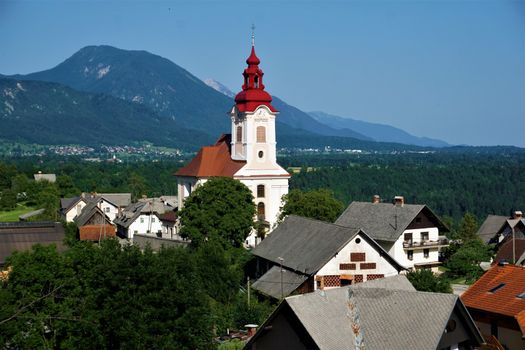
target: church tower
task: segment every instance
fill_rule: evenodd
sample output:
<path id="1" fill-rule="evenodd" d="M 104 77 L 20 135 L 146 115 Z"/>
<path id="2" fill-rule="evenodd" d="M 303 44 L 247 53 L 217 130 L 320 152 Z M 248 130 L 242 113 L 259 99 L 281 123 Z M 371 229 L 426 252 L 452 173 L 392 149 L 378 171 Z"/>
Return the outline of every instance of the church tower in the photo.
<path id="1" fill-rule="evenodd" d="M 272 97 L 265 89 L 263 82 L 263 72 L 259 67 L 260 61 L 255 52 L 253 34 L 251 52 L 246 62 L 248 66 L 244 69 L 242 90 L 235 96 L 235 104 L 230 111 L 231 127 L 231 134 L 220 136 L 215 145 L 203 147 L 191 162 L 177 172 L 179 209 L 183 206 L 185 198 L 189 196 L 194 188 L 206 182 L 210 177 L 221 176 L 231 177 L 238 180 L 248 187 L 252 192 L 257 210 L 257 217 L 259 232 L 253 232 L 248 238 L 246 244 L 250 246 L 256 245 L 268 231 L 272 229 L 277 221 L 282 203 L 282 196 L 288 194 L 288 181 L 291 175 L 277 164 L 276 151 L 276 137 L 275 122 L 278 112 L 272 105 Z"/>

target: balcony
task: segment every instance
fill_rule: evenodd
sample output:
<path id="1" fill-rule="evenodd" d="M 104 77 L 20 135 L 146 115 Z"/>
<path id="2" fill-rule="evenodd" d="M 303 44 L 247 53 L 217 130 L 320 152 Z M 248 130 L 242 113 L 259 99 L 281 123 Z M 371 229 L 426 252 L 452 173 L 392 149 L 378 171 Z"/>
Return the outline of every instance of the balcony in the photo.
<path id="1" fill-rule="evenodd" d="M 448 239 L 437 239 L 439 240 L 435 240 L 415 241 L 417 242 L 409 241 L 404 241 L 403 244 L 403 248 L 406 250 L 426 249 L 433 248 L 440 248 L 449 246 L 449 242 Z"/>

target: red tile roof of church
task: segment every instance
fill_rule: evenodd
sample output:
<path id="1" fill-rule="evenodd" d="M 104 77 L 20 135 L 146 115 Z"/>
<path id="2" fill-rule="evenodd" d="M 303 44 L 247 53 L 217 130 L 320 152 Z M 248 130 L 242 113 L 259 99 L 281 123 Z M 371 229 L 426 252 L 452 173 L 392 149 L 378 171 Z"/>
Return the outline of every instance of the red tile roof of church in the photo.
<path id="1" fill-rule="evenodd" d="M 196 156 L 184 167 L 175 173 L 175 176 L 202 177 L 212 177 L 216 176 L 231 177 L 246 164 L 246 161 L 239 161 L 231 159 L 231 148 L 230 144 L 231 138 L 231 134 L 226 134 L 221 136 L 215 145 L 202 147 Z"/>
<path id="2" fill-rule="evenodd" d="M 525 267 L 510 265 L 495 266 L 488 271 L 461 296 L 463 303 L 469 308 L 481 310 L 497 314 L 513 317 L 517 320 L 523 334 L 525 334 L 525 293 L 525 275 Z"/>

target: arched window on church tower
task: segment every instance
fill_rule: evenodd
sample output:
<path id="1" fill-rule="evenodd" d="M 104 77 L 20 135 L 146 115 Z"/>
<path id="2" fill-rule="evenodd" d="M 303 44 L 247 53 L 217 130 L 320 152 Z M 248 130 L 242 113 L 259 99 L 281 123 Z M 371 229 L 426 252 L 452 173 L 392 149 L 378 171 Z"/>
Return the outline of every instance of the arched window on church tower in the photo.
<path id="1" fill-rule="evenodd" d="M 265 186 L 263 185 L 258 185 L 257 188 L 257 197 L 260 198 L 264 198 L 265 196 Z"/>
<path id="2" fill-rule="evenodd" d="M 255 88 L 259 88 L 259 77 L 256 75 L 254 78 L 254 86 Z"/>
<path id="3" fill-rule="evenodd" d="M 259 221 L 265 220 L 265 206 L 263 202 L 259 202 L 257 206 L 257 216 Z"/>
<path id="4" fill-rule="evenodd" d="M 236 141 L 237 143 L 241 143 L 242 141 L 242 127 L 240 126 L 239 125 L 236 129 Z"/>
<path id="5" fill-rule="evenodd" d="M 256 129 L 257 136 L 256 139 L 258 143 L 262 143 L 266 142 L 266 130 L 264 126 L 258 126 Z"/>

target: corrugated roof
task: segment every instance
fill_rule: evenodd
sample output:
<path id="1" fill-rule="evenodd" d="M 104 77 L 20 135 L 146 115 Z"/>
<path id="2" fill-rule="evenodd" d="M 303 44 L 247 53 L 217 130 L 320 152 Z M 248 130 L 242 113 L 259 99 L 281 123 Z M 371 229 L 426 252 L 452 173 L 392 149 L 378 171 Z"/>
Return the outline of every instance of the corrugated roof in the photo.
<path id="1" fill-rule="evenodd" d="M 368 235 L 374 239 L 382 241 L 396 241 L 403 232 L 412 222 L 420 212 L 424 210 L 429 216 L 434 219 L 436 225 L 442 229 L 446 229 L 446 227 L 429 208 L 424 205 L 406 204 L 401 206 L 387 203 L 352 202 L 336 221 L 335 223 L 342 226 L 355 227 L 362 228 Z"/>
<path id="2" fill-rule="evenodd" d="M 230 147 L 231 135 L 222 135 L 214 146 L 210 146 L 202 147 L 196 156 L 184 167 L 175 173 L 175 176 L 204 177 L 222 176 L 227 177 L 231 177 L 247 163 L 244 161 L 239 161 L 231 159 L 231 151 Z"/>
<path id="3" fill-rule="evenodd" d="M 525 311 L 525 298 L 518 298 L 518 295 L 525 292 L 525 268 L 509 264 L 501 266 L 497 265 L 493 267 L 488 271 L 466 291 L 462 294 L 461 298 L 467 307 L 487 311 L 493 313 L 514 317 L 517 317 L 521 312 Z M 493 292 L 489 292 L 494 288 L 504 284 Z M 525 324 L 519 326 L 525 327 Z"/>
<path id="4" fill-rule="evenodd" d="M 35 244 L 41 244 L 46 245 L 55 243 L 59 251 L 66 249 L 63 243 L 64 237 L 64 230 L 62 224 L 51 222 L 15 222 L 13 223 L 0 223 L 0 264 L 4 264 L 7 257 L 15 251 L 22 251 L 29 250 Z"/>
<path id="5" fill-rule="evenodd" d="M 112 225 L 107 224 L 105 225 L 86 225 L 79 228 L 79 232 L 80 240 L 98 241 L 98 240 L 102 239 L 116 236 L 116 228 Z"/>
<path id="6" fill-rule="evenodd" d="M 266 295 L 279 299 L 283 296 L 285 297 L 289 295 L 293 292 L 303 283 L 308 279 L 308 276 L 296 273 L 287 269 L 283 268 L 282 273 L 282 291 L 281 288 L 281 268 L 278 266 L 274 266 L 269 270 L 252 285 L 253 288 Z"/>

